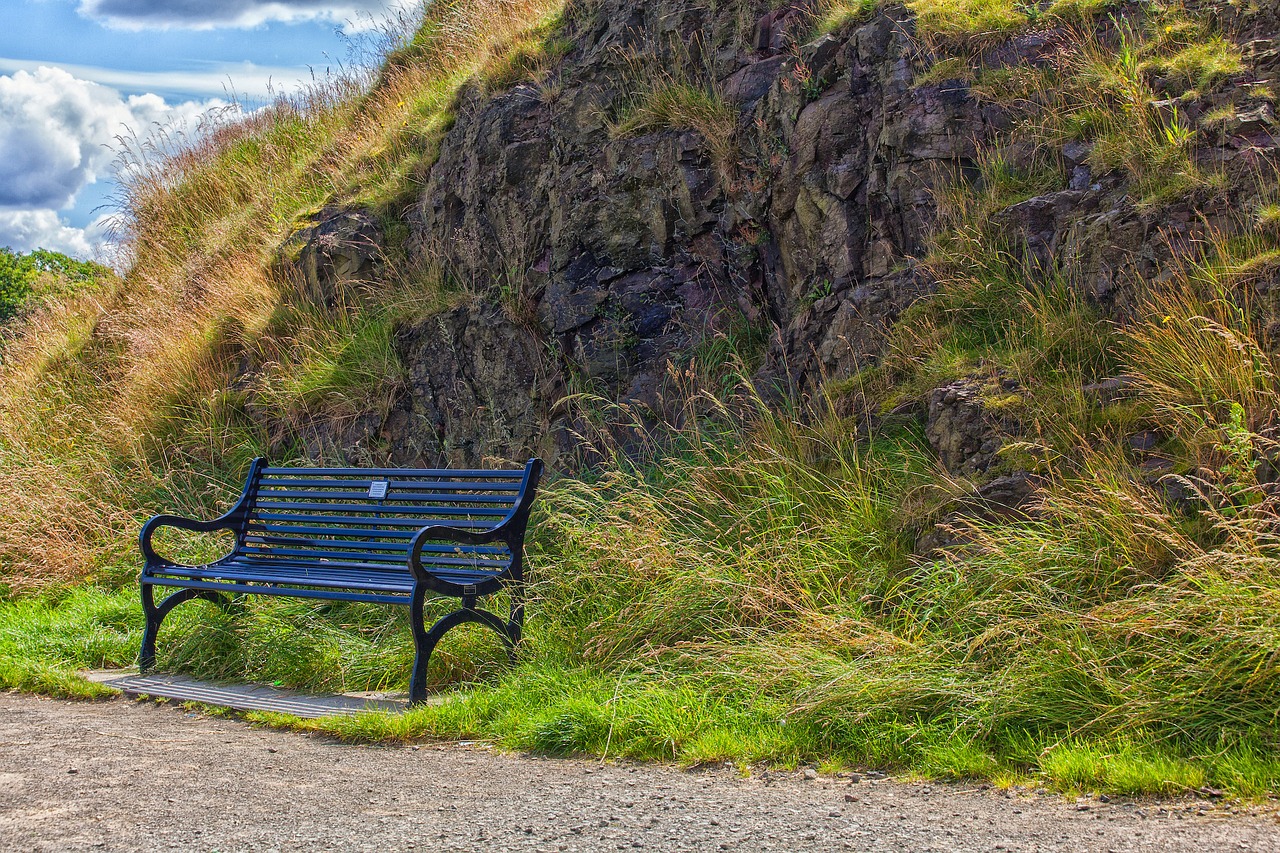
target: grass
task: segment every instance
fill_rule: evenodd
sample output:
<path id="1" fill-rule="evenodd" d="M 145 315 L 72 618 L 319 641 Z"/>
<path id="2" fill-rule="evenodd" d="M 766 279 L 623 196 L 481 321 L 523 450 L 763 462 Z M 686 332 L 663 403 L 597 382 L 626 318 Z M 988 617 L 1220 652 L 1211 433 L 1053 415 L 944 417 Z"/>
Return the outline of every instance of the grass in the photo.
<path id="1" fill-rule="evenodd" d="M 714 161 L 724 170 L 735 162 L 736 152 L 734 137 L 739 112 L 721 96 L 715 84 L 698 80 L 684 73 L 649 69 L 641 59 L 634 59 L 629 63 L 639 81 L 634 92 L 626 98 L 609 124 L 610 135 L 617 138 L 665 130 L 693 130 L 701 134 L 708 144 Z"/>
<path id="2" fill-rule="evenodd" d="M 510 43 L 496 46 L 491 56 L 479 73 L 485 90 L 491 93 L 504 91 L 522 83 L 543 84 L 556 66 L 573 50 L 574 43 L 563 35 L 564 21 L 562 13 L 556 12 L 546 16 L 543 21 L 516 36 Z"/>
<path id="3" fill-rule="evenodd" d="M 1132 481 L 1120 455 L 1095 455 L 1079 470 L 1064 465 L 1053 472 L 1035 521 L 969 524 L 973 547 L 932 562 L 911 559 L 908 532 L 920 524 L 933 474 L 927 452 L 909 432 L 861 446 L 837 417 L 800 425 L 743 398 L 734 407 L 756 407 L 748 421 L 697 419 L 639 465 L 618 459 L 595 481 L 561 480 L 545 493 L 532 527 L 530 628 L 520 664 L 509 669 L 495 640 L 481 631 L 451 633 L 432 671 L 435 684 L 457 686 L 445 703 L 401 715 L 277 722 L 357 741 L 408 740 L 438 736 L 484 738 L 513 749 L 674 761 L 898 767 L 942 778 L 1025 777 L 1059 790 L 1173 795 L 1208 784 L 1241 797 L 1261 797 L 1277 779 L 1274 641 L 1280 626 L 1274 563 L 1238 513 L 1211 531 L 1187 530 L 1154 490 Z M 250 598 L 239 615 L 196 603 L 177 610 L 160 643 L 165 666 L 207 677 L 243 678 L 313 689 L 403 689 L 412 650 L 402 612 L 373 607 Z M 72 667 L 122 664 L 132 658 L 141 622 L 131 591 L 104 594 L 85 587 L 56 604 L 29 598 L 3 604 L 5 685 L 77 695 Z M 1274 518 L 1267 506 L 1251 506 L 1257 520 Z"/>
<path id="4" fill-rule="evenodd" d="M 96 699 L 116 694 L 112 689 L 84 680 L 77 669 L 127 666 L 135 656 L 141 633 L 138 617 L 142 611 L 132 596 L 82 586 L 61 598 L 25 598 L 3 603 L 4 621 L 0 631 L 0 686 L 67 698 Z"/>
<path id="5" fill-rule="evenodd" d="M 1011 0 L 907 0 L 906 5 L 916 15 L 916 35 L 928 45 L 953 49 L 971 49 L 1000 42 L 1011 34 L 1024 28 L 1028 22 L 1028 15 L 1024 8 Z"/>
<path id="6" fill-rule="evenodd" d="M 821 5 L 816 15 L 817 22 L 813 33 L 813 37 L 835 33 L 847 26 L 864 22 L 872 16 L 880 5 L 878 0 L 832 0 Z"/>
<path id="7" fill-rule="evenodd" d="M 1108 315 L 1083 293 L 1081 268 L 1008 240 L 998 216 L 1012 205 L 1065 188 L 1061 143 L 1086 141 L 1094 174 L 1109 173 L 1147 212 L 1266 181 L 1214 173 L 1199 157 L 1205 142 L 1179 111 L 1208 90 L 1232 85 L 1239 54 L 1177 3 L 1111 21 L 1114 4 L 1057 1 L 1042 12 L 1001 2 L 912 2 L 936 79 L 962 79 L 1010 112 L 1011 126 L 959 179 L 938 189 L 938 232 L 916 268 L 936 286 L 893 325 L 883 361 L 811 400 L 768 403 L 743 376 L 764 359 L 772 332 L 733 324 L 684 355 L 676 387 L 684 404 L 658 429 L 636 410 L 581 395 L 566 403 L 600 463 L 581 477 L 548 484 L 531 523 L 529 628 L 518 665 L 508 666 L 495 636 L 473 627 L 449 633 L 430 673 L 445 702 L 403 714 L 321 720 L 261 719 L 354 741 L 402 741 L 437 736 L 482 738 L 512 749 L 703 764 L 894 768 L 938 778 L 1028 780 L 1065 792 L 1179 795 L 1209 786 L 1249 800 L 1280 791 L 1280 591 L 1274 431 L 1280 416 L 1265 291 L 1280 258 L 1274 199 L 1265 193 L 1151 281 L 1130 283 L 1131 314 Z M 442 310 L 471 295 L 432 260 L 408 266 L 401 216 L 463 105 L 527 82 L 552 99 L 575 50 L 566 28 L 589 10 L 548 2 L 480 1 L 436 4 L 368 79 L 335 81 L 137 163 L 127 190 L 134 264 L 122 278 L 54 300 L 25 316 L 0 365 L 0 547 L 0 686 L 89 699 L 104 694 L 75 671 L 131 663 L 140 639 L 133 540 L 145 514 L 158 508 L 207 517 L 230 504 L 249 458 L 267 452 L 286 462 L 307 429 L 385 413 L 404 378 L 393 341 L 397 323 Z M 160 637 L 161 665 L 184 673 L 324 690 L 404 689 L 413 650 L 402 610 L 260 597 L 229 613 L 199 602 L 177 609 Z M 966 512 L 955 501 L 979 486 L 942 472 L 917 422 L 879 416 L 918 407 L 932 389 L 961 378 L 978 384 L 986 407 L 1012 428 L 996 468 L 1035 471 L 1042 484 L 1029 513 L 1004 519 Z M 731 162 L 738 117 L 701 69 L 655 69 L 635 58 L 610 127 L 616 137 L 670 130 L 699 131 L 718 160 Z M 360 205 L 385 224 L 388 280 L 316 303 L 289 268 L 288 241 L 330 205 Z M 1059 44 L 1050 64 L 985 67 L 986 49 L 1044 21 Z M 943 554 L 916 555 L 915 539 L 944 519 L 960 543 Z M 826 6 L 831 32 L 872 13 L 866 2 Z M 1083 387 L 1123 373 L 1129 396 L 1106 403 Z M 179 537 L 165 546 L 208 557 L 226 543 Z M 519 260 L 493 292 L 524 304 Z M 1158 436 L 1144 457 L 1128 441 L 1139 430 Z"/>

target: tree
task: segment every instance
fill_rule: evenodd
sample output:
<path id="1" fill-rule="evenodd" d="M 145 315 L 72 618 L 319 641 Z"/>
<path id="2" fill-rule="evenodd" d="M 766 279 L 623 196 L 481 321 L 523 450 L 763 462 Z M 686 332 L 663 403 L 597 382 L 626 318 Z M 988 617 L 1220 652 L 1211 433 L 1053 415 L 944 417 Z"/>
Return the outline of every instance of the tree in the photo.
<path id="1" fill-rule="evenodd" d="M 8 321 L 35 297 L 54 297 L 66 295 L 88 286 L 92 286 L 113 274 L 110 269 L 98 263 L 78 260 L 51 250 L 39 249 L 26 253 L 17 253 L 8 248 L 0 247 L 0 323 Z"/>

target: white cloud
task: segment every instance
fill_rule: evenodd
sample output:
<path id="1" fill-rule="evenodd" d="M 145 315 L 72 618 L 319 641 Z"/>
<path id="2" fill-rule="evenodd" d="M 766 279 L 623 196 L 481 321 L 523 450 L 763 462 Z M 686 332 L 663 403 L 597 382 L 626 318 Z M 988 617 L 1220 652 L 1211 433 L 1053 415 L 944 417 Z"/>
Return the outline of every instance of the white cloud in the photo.
<path id="1" fill-rule="evenodd" d="M 33 72 L 21 71 L 0 78 L 0 207 L 46 208 L 61 209 L 72 204 L 78 191 L 105 173 L 113 159 L 116 140 L 127 133 L 144 137 L 160 125 L 194 123 L 205 110 L 222 105 L 222 101 L 188 102 L 173 107 L 153 93 L 123 98 L 117 90 L 74 77 L 64 69 L 42 66 Z"/>
<path id="2" fill-rule="evenodd" d="M 108 88 L 77 80 L 61 69 L 41 67 L 35 73 L 23 72 L 0 78 L 0 205 L 59 208 L 71 203 L 76 193 L 111 161 L 110 150 L 102 146 L 131 121 L 132 115 L 118 94 Z"/>
<path id="3" fill-rule="evenodd" d="M 220 27 L 255 27 L 271 21 L 289 23 L 318 20 L 342 25 L 348 29 L 361 29 L 389 12 L 421 5 L 421 0 L 82 0 L 79 9 L 82 14 L 118 28 L 129 29 L 161 28 L 208 29 Z"/>
<path id="4" fill-rule="evenodd" d="M 307 83 L 311 77 L 311 69 L 297 66 L 264 66 L 247 62 L 195 62 L 196 69 L 153 71 L 139 71 L 62 63 L 57 66 L 79 79 L 123 90 L 211 97 L 234 95 L 238 98 L 265 99 L 275 91 L 290 91 L 299 83 Z M 34 72 L 49 63 L 0 57 L 0 74 L 22 71 Z"/>
<path id="5" fill-rule="evenodd" d="M 21 70 L 0 78 L 0 244 L 22 249 L 46 246 L 87 258 L 103 240 L 101 228 L 75 229 L 56 213 L 72 207 L 83 188 L 110 175 L 121 138 L 143 141 L 161 130 L 195 129 L 206 111 L 225 107 L 225 103 L 216 99 L 170 105 L 155 93 L 124 97 L 113 88 L 77 78 L 61 68 L 42 66 L 32 71 Z"/>
<path id="6" fill-rule="evenodd" d="M 111 253 L 111 244 L 109 232 L 109 217 L 100 217 L 84 229 L 72 227 L 54 211 L 49 209 L 30 210 L 0 210 L 0 246 L 7 246 L 16 251 L 24 252 L 40 248 L 50 249 L 83 259 L 99 259 L 108 257 Z"/>

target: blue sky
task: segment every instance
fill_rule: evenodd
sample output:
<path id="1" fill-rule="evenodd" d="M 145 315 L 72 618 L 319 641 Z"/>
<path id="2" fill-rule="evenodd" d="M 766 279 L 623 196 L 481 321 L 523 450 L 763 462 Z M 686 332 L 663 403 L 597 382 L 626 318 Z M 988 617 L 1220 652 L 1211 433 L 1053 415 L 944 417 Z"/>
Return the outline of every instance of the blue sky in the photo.
<path id="1" fill-rule="evenodd" d="M 0 245 L 23 251 L 42 246 L 86 257 L 103 250 L 105 216 L 110 214 L 112 162 L 119 135 L 143 136 L 166 124 L 195 129 L 203 112 L 235 102 L 248 109 L 266 102 L 271 91 L 285 91 L 350 59 L 348 44 L 393 7 L 414 5 L 413 0 L 5 0 L 5 26 L 0 28 Z"/>

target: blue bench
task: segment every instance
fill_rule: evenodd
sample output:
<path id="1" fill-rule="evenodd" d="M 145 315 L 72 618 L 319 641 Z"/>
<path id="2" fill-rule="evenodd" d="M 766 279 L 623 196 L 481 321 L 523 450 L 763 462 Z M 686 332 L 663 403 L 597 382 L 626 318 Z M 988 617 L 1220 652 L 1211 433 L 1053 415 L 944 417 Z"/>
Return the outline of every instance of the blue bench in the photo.
<path id="1" fill-rule="evenodd" d="M 441 637 L 454 626 L 469 622 L 487 625 L 500 634 L 512 659 L 521 636 L 524 610 L 523 543 L 529 513 L 544 465 L 534 458 L 521 470 L 277 468 L 258 458 L 252 463 L 241 498 L 228 513 L 210 522 L 157 514 L 142 527 L 140 545 L 145 563 L 139 580 L 146 621 L 138 665 L 143 672 L 155 666 L 157 633 L 164 618 L 178 604 L 199 598 L 227 605 L 239 594 L 261 594 L 408 606 L 415 651 L 409 701 L 425 701 L 428 660 Z M 213 562 L 192 567 L 163 558 L 154 549 L 153 536 L 162 526 L 197 532 L 231 530 L 236 538 L 231 552 Z M 423 604 L 428 595 L 459 598 L 462 605 L 425 628 Z M 477 606 L 479 599 L 505 589 L 512 603 L 507 620 Z M 157 604 L 155 587 L 176 589 Z"/>

